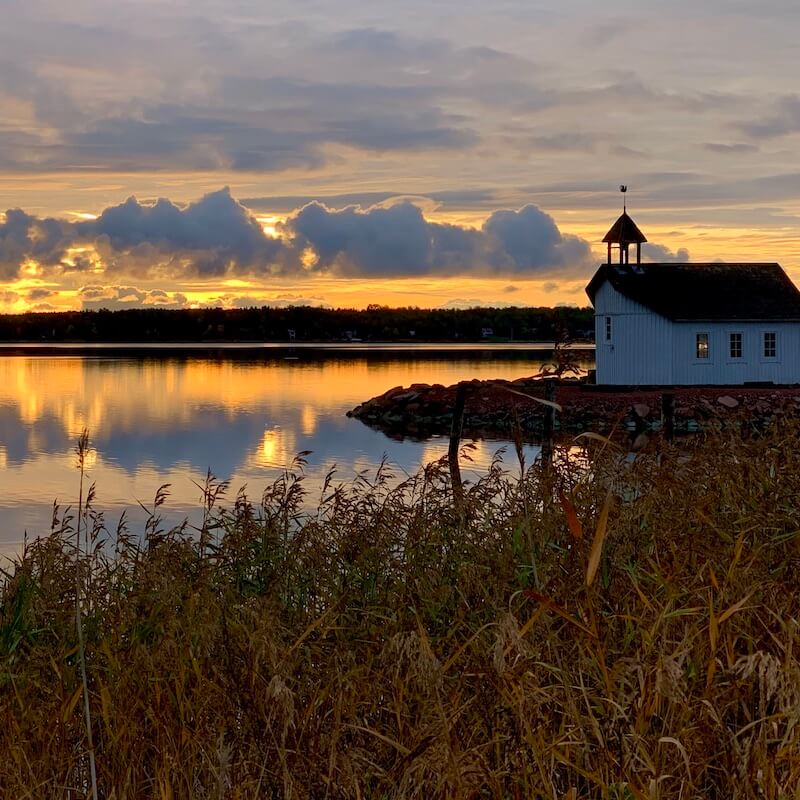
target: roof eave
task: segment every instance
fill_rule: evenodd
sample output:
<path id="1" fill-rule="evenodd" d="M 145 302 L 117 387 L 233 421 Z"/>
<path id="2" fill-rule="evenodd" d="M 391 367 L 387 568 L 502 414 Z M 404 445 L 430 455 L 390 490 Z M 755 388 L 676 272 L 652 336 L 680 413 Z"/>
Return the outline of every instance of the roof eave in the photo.
<path id="1" fill-rule="evenodd" d="M 731 317 L 709 318 L 675 318 L 666 317 L 671 321 L 677 323 L 708 324 L 717 324 L 721 323 L 730 324 L 740 324 L 757 323 L 761 324 L 778 323 L 800 323 L 800 316 L 798 317 L 788 317 L 766 318 L 762 317 L 754 318 L 737 318 Z"/>

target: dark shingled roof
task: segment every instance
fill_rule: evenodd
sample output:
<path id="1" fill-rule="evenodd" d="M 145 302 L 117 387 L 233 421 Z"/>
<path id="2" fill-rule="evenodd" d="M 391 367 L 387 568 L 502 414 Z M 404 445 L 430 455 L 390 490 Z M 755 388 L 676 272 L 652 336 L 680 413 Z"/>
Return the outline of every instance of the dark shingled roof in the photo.
<path id="1" fill-rule="evenodd" d="M 671 262 L 630 265 L 602 264 L 586 288 L 587 293 L 593 304 L 599 287 L 607 280 L 618 292 L 672 321 L 800 321 L 800 292 L 778 263 L 685 263 Z"/>
<path id="2" fill-rule="evenodd" d="M 646 238 L 632 219 L 625 211 L 614 224 L 603 239 L 603 243 L 610 243 L 614 244 L 625 243 L 642 243 L 647 242 Z"/>

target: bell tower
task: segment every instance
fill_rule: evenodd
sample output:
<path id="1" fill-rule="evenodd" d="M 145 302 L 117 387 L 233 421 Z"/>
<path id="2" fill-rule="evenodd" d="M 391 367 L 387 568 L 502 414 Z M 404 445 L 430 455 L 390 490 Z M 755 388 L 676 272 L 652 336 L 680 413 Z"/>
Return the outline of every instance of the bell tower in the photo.
<path id="1" fill-rule="evenodd" d="M 636 263 L 641 264 L 641 244 L 648 241 L 633 220 L 627 213 L 626 202 L 627 185 L 621 185 L 620 190 L 623 195 L 623 212 L 602 240 L 608 245 L 607 263 L 612 264 L 612 245 L 619 250 L 619 264 L 629 264 L 629 248 L 630 244 L 636 244 Z"/>

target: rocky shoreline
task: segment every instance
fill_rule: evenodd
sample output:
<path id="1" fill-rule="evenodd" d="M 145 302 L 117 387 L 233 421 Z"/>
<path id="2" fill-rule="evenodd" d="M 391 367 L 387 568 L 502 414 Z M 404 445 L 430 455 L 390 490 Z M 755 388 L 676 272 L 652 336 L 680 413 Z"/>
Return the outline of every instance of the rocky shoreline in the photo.
<path id="1" fill-rule="evenodd" d="M 800 387 L 664 387 L 629 390 L 592 386 L 577 379 L 555 380 L 551 396 L 560 408 L 555 414 L 554 429 L 566 433 L 619 430 L 637 433 L 660 430 L 662 425 L 662 398 L 665 393 L 672 397 L 675 433 L 689 433 L 720 427 L 763 426 L 776 416 L 800 417 Z M 539 441 L 545 426 L 545 416 L 551 407 L 544 402 L 547 389 L 544 379 L 538 377 L 513 380 L 469 381 L 449 386 L 422 384 L 394 388 L 359 405 L 346 414 L 394 438 L 424 439 L 431 436 L 449 434 L 459 385 L 466 387 L 462 435 L 467 438 L 505 438 L 518 429 L 526 441 Z"/>

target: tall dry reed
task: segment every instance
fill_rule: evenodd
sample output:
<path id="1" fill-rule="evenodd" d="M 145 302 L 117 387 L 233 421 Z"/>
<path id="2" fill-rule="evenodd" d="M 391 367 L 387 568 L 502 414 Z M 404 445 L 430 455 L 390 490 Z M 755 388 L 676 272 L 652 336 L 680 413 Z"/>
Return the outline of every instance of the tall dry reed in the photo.
<path id="1" fill-rule="evenodd" d="M 632 462 L 616 449 L 593 441 L 585 462 L 558 458 L 552 468 L 532 467 L 512 477 L 496 465 L 482 481 L 466 487 L 463 514 L 456 511 L 443 464 L 397 485 L 385 468 L 345 486 L 329 481 L 315 511 L 309 515 L 300 462 L 255 503 L 241 494 L 225 502 L 224 487 L 208 476 L 202 530 L 165 530 L 158 516 L 166 493 L 159 493 L 144 533 L 108 532 L 88 493 L 86 545 L 76 557 L 72 514 L 56 508 L 53 533 L 26 546 L 0 588 L 0 793 L 13 798 L 88 797 L 91 781 L 76 625 L 76 567 L 82 578 L 80 599 L 99 795 L 106 798 L 648 798 L 793 798 L 800 794 L 800 674 L 797 589 L 800 564 L 800 429 L 785 427 L 751 439 L 723 434 L 641 454 Z"/>

